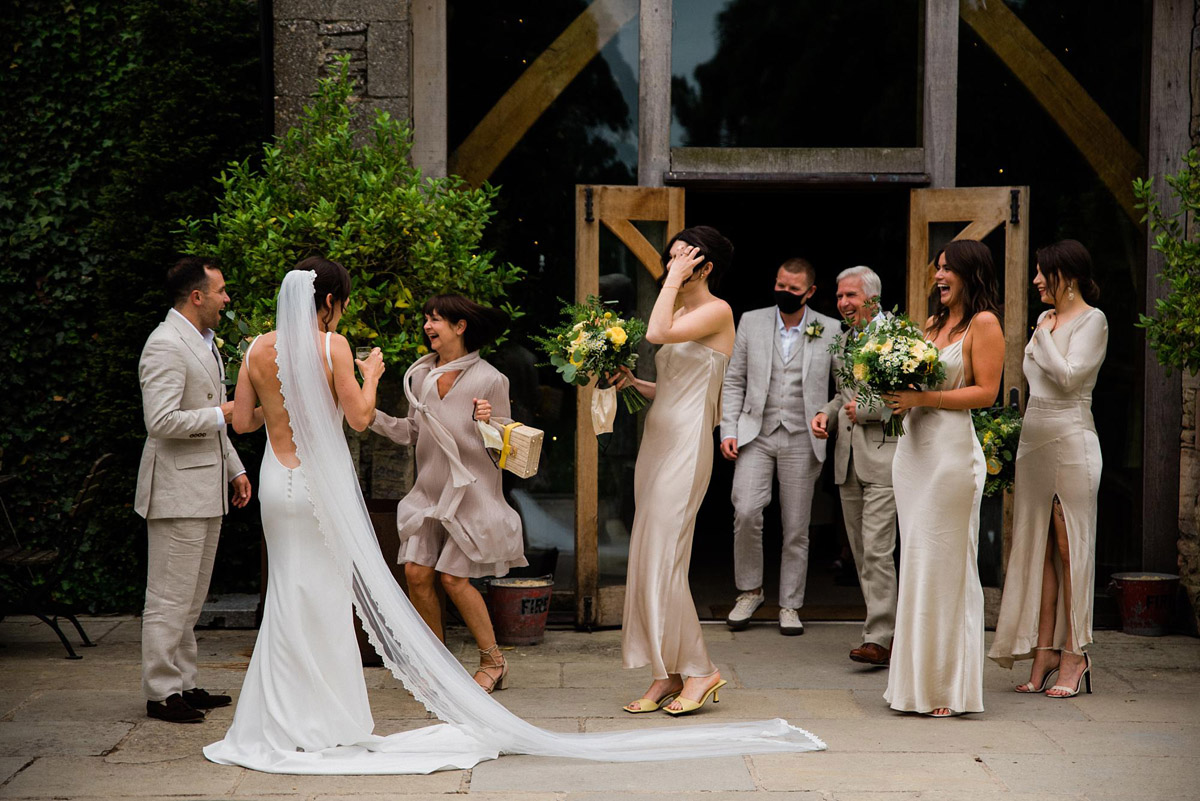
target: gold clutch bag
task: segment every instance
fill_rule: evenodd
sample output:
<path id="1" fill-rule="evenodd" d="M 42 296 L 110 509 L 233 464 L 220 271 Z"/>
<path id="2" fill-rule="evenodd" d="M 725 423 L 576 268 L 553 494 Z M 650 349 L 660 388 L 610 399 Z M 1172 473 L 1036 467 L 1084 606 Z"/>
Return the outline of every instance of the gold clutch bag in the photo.
<path id="1" fill-rule="evenodd" d="M 539 466 L 544 434 L 542 430 L 516 422 L 503 426 L 498 456 L 491 456 L 498 468 L 508 471 L 521 478 L 529 478 L 536 474 Z M 489 456 L 496 449 L 489 446 Z"/>

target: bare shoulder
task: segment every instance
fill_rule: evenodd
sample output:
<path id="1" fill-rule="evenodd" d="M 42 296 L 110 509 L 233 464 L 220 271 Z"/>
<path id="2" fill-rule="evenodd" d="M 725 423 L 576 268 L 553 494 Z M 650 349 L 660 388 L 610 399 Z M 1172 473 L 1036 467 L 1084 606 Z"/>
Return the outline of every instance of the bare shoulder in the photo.
<path id="1" fill-rule="evenodd" d="M 972 327 L 978 326 L 980 331 L 989 332 L 1002 332 L 1002 327 L 999 318 L 994 312 L 988 311 L 981 311 L 972 318 Z"/>

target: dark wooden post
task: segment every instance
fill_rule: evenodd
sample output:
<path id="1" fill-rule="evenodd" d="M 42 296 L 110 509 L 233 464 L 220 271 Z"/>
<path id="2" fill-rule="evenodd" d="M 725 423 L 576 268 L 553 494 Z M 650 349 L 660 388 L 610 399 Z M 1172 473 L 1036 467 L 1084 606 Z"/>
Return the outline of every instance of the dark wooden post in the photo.
<path id="1" fill-rule="evenodd" d="M 1176 571 L 1180 477 L 1180 430 L 1182 414 L 1181 380 L 1178 372 L 1168 376 L 1148 347 L 1144 355 L 1143 473 L 1142 486 L 1142 569 L 1172 572 Z M 1169 213 L 1179 208 L 1176 202 L 1166 196 L 1162 174 L 1177 172 L 1181 167 L 1181 158 L 1189 147 L 1191 43 L 1196 0 L 1153 0 L 1150 38 L 1149 115 L 1146 168 L 1149 175 L 1154 176 L 1163 200 L 1163 211 Z M 1147 241 L 1145 309 L 1148 314 L 1168 289 L 1158 277 L 1164 261 Z"/>

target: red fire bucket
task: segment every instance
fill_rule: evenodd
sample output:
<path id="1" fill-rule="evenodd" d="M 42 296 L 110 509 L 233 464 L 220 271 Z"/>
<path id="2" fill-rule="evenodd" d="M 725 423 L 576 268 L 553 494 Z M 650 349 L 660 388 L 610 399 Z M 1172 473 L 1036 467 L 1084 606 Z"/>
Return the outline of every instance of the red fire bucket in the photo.
<path id="1" fill-rule="evenodd" d="M 553 575 L 534 578 L 501 578 L 492 580 L 489 585 L 487 598 L 498 644 L 506 645 L 536 645 L 542 641 L 553 589 Z"/>
<path id="2" fill-rule="evenodd" d="M 1173 574 L 1146 572 L 1124 572 L 1112 575 L 1112 582 L 1109 586 L 1109 591 L 1117 596 L 1123 633 L 1146 636 L 1161 636 L 1168 633 L 1180 578 Z"/>

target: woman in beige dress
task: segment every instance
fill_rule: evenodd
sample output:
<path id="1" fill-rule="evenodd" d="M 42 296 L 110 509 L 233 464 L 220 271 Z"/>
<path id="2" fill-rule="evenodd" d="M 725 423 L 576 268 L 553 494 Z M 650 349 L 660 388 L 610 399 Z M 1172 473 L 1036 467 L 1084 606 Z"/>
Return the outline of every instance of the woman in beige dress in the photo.
<path id="1" fill-rule="evenodd" d="M 700 226 L 681 231 L 669 243 L 662 256 L 666 273 L 648 323 L 647 340 L 662 345 L 656 355 L 657 383 L 640 380 L 625 368 L 615 384 L 620 388 L 631 384 L 653 402 L 648 411 L 635 469 L 635 511 L 630 547 L 622 636 L 623 659 L 625 668 L 651 667 L 653 681 L 642 697 L 623 708 L 633 714 L 663 709 L 673 715 L 695 712 L 726 683 L 708 656 L 688 580 L 695 521 L 712 473 L 713 430 L 720 420 L 720 390 L 736 336 L 730 305 L 713 295 L 710 287 L 732 259 L 733 246 L 712 227 Z"/>
<path id="2" fill-rule="evenodd" d="M 1014 689 L 1022 693 L 1043 692 L 1051 698 L 1075 697 L 1084 683 L 1091 693 L 1090 658 L 1083 649 L 1091 643 L 1097 507 L 1102 458 L 1090 407 L 1092 390 L 1106 354 L 1108 330 L 1105 314 L 1092 305 L 1098 297 L 1089 253 L 1079 241 L 1067 240 L 1039 249 L 1034 284 L 1042 301 L 1054 307 L 1042 314 L 1026 348 L 1023 366 L 1030 391 L 1016 460 L 1013 542 L 996 633 L 989 657 L 1008 668 L 1016 661 L 1033 658 L 1030 679 Z M 1057 672 L 1058 682 L 1046 689 Z"/>
<path id="3" fill-rule="evenodd" d="M 991 253 L 983 243 L 966 240 L 950 242 L 937 258 L 935 314 L 925 324 L 926 337 L 939 347 L 947 375 L 942 384 L 924 391 L 904 390 L 883 396 L 893 412 L 908 413 L 893 461 L 893 482 L 900 529 L 901 550 L 895 630 L 885 698 L 893 709 L 941 717 L 983 710 L 984 599 L 977 565 L 979 510 L 987 468 L 968 410 L 992 406 L 999 391 L 1004 358 L 1004 338 L 997 312 L 997 293 Z"/>
<path id="4" fill-rule="evenodd" d="M 410 406 L 408 417 L 397 418 L 378 411 L 370 429 L 400 444 L 416 444 L 417 479 L 413 488 L 398 505 L 397 522 L 401 546 L 400 555 L 412 603 L 435 634 L 443 630 L 434 580 L 438 581 L 461 614 L 480 651 L 480 665 L 474 680 L 489 692 L 505 688 L 508 666 L 497 646 L 491 621 L 483 597 L 468 579 L 504 575 L 513 567 L 526 566 L 520 517 L 503 499 L 501 474 L 485 451 L 475 422 L 510 423 L 509 380 L 479 356 L 478 351 L 504 329 L 504 314 L 457 295 L 440 295 L 426 300 L 424 332 L 432 352 L 413 363 L 403 379 Z"/>

